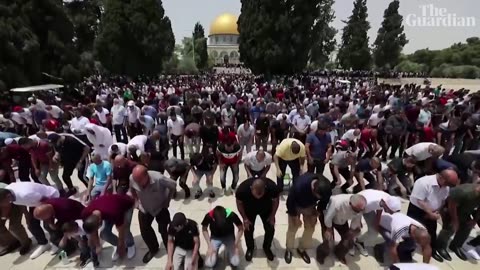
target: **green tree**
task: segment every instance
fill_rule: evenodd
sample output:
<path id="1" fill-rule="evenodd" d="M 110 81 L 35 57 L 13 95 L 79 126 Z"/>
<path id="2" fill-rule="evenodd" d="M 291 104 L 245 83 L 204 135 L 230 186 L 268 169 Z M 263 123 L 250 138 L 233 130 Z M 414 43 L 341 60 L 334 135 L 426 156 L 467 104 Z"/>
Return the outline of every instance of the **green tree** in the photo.
<path id="1" fill-rule="evenodd" d="M 344 69 L 365 70 L 371 69 L 370 68 L 372 60 L 369 45 L 368 31 L 370 28 L 370 24 L 367 19 L 368 15 L 367 0 L 355 0 L 352 14 L 348 19 L 342 33 L 342 41 L 338 55 L 339 62 Z"/>
<path id="2" fill-rule="evenodd" d="M 319 15 L 314 26 L 313 37 L 313 44 L 310 53 L 310 63 L 312 63 L 314 67 L 319 68 L 324 68 L 330 58 L 330 54 L 334 51 L 336 43 L 335 36 L 337 34 L 337 30 L 330 25 L 335 18 L 334 12 L 332 8 L 334 0 L 323 0 L 320 4 L 319 11 Z"/>
<path id="3" fill-rule="evenodd" d="M 205 37 L 204 29 L 202 25 L 198 22 L 197 22 L 194 27 L 193 36 L 195 48 L 195 56 L 196 54 L 195 62 L 198 69 L 206 69 L 208 66 L 208 57 L 207 44 L 207 40 Z"/>
<path id="4" fill-rule="evenodd" d="M 308 60 L 314 36 L 313 29 L 314 24 L 319 15 L 318 8 L 322 0 L 287 0 L 283 1 L 271 0 L 241 0 L 242 5 L 241 10 L 241 14 L 238 21 L 238 28 L 240 33 L 239 42 L 239 48 L 241 60 L 254 73 L 258 74 L 262 73 L 268 76 L 275 74 L 289 74 L 302 71 L 306 65 Z"/>
<path id="5" fill-rule="evenodd" d="M 75 37 L 74 38 L 75 45 L 79 53 L 89 52 L 93 52 L 94 42 L 98 33 L 100 20 L 101 20 L 101 0 L 72 0 L 64 2 L 64 5 L 67 13 L 73 24 Z"/>
<path id="6" fill-rule="evenodd" d="M 146 75 L 157 75 L 162 69 L 163 63 L 169 60 L 174 50 L 175 41 L 171 26 L 170 20 L 165 14 L 161 1 L 157 0 L 104 0 L 104 12 L 100 26 L 100 31 L 95 42 L 95 50 L 99 60 L 106 69 L 113 73 L 134 76 L 143 74 Z"/>
<path id="7" fill-rule="evenodd" d="M 403 16 L 398 13 L 400 3 L 398 0 L 393 0 L 384 13 L 384 19 L 380 28 L 379 28 L 376 40 L 374 44 L 374 57 L 376 66 L 380 68 L 394 68 L 400 61 L 400 57 L 402 49 L 408 42 L 408 41 L 404 32 L 403 20 Z"/>

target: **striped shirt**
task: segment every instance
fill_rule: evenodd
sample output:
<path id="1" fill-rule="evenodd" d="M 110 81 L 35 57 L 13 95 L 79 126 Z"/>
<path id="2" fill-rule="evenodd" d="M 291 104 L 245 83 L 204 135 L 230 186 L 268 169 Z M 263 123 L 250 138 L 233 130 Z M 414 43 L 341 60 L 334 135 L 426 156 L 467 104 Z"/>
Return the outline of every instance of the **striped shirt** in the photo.
<path id="1" fill-rule="evenodd" d="M 390 239 L 392 242 L 399 243 L 404 239 L 410 237 L 410 225 L 414 225 L 418 227 L 426 228 L 417 221 L 410 217 L 402 213 L 397 213 L 391 214 L 383 213 L 380 220 L 380 226 L 384 229 L 390 233 Z"/>

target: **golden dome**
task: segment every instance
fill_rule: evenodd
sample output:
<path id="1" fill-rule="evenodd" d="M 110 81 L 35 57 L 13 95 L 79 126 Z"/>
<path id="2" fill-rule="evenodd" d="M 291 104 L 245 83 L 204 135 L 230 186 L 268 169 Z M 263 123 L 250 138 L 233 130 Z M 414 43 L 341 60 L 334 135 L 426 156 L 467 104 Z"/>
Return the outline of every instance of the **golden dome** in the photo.
<path id="1" fill-rule="evenodd" d="M 232 14 L 226 13 L 224 13 L 216 18 L 210 26 L 210 35 L 239 35 L 237 23 L 238 17 Z"/>

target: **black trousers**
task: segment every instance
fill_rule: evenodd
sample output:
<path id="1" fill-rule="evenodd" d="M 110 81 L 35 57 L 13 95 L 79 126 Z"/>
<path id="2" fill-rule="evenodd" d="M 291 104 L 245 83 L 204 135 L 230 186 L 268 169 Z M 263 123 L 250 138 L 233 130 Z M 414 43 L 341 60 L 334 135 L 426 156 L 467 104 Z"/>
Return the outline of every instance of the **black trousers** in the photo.
<path id="1" fill-rule="evenodd" d="M 68 189 L 72 189 L 74 188 L 73 183 L 71 179 L 71 176 L 76 167 L 77 162 L 76 164 L 75 160 L 64 160 L 63 163 L 64 168 L 63 170 L 62 179 L 66 185 Z M 86 163 L 85 161 L 82 161 L 82 165 L 80 169 L 77 171 L 77 175 L 80 181 L 87 187 L 88 187 L 88 183 L 84 178 L 85 169 Z"/>
<path id="2" fill-rule="evenodd" d="M 282 175 L 282 177 L 277 177 L 277 186 L 281 193 L 282 191 L 283 193 L 284 185 L 284 179 L 285 173 L 287 166 L 290 167 L 292 174 L 292 181 L 296 181 L 294 180 L 299 176 L 300 172 L 300 164 L 299 159 L 297 159 L 290 161 L 286 161 L 280 158 L 279 159 L 279 165 Z"/>
<path id="3" fill-rule="evenodd" d="M 341 189 L 343 193 L 347 193 L 347 189 L 350 187 L 350 183 L 349 185 L 348 180 L 350 177 L 350 171 L 348 167 L 344 168 L 338 168 L 339 173 L 347 182 L 341 186 Z M 331 182 L 331 186 L 333 189 L 336 185 L 336 182 L 341 180 L 336 177 L 334 173 L 334 165 L 330 164 L 330 170 L 332 175 L 333 181 Z"/>
<path id="4" fill-rule="evenodd" d="M 312 164 L 309 163 L 308 166 L 308 172 L 313 173 L 319 174 L 323 174 L 325 166 L 325 161 L 323 160 L 314 159 Z"/>
<path id="5" fill-rule="evenodd" d="M 427 213 L 425 211 L 418 207 L 410 203 L 407 211 L 407 215 L 412 218 L 423 224 L 426 228 L 431 238 L 431 246 L 432 250 L 436 250 L 438 248 L 437 241 L 437 221 L 435 220 L 427 219 L 426 217 Z"/>
<path id="6" fill-rule="evenodd" d="M 34 218 L 33 214 L 35 207 L 30 207 L 28 212 L 29 218 L 26 220 L 29 220 L 28 225 L 28 229 L 30 232 L 34 237 L 38 244 L 39 245 L 44 245 L 48 244 L 48 241 L 46 237 L 43 229 L 41 225 L 41 221 L 35 218 Z"/>
<path id="7" fill-rule="evenodd" d="M 176 159 L 177 157 L 177 146 L 179 147 L 180 151 L 181 159 L 184 160 L 185 156 L 184 145 L 183 136 L 177 136 L 172 134 L 171 136 L 173 152 L 173 155 Z"/>
<path id="8" fill-rule="evenodd" d="M 33 177 L 35 174 L 33 170 L 32 165 L 30 160 L 18 160 L 18 176 L 21 182 L 29 182 L 31 181 L 30 176 L 32 173 L 32 178 L 33 178 L 35 182 L 39 183 L 39 182 L 37 177 Z M 36 178 L 36 182 L 35 180 Z"/>
<path id="9" fill-rule="evenodd" d="M 248 219 L 252 224 L 249 229 L 244 231 L 246 245 L 248 250 L 252 250 L 255 248 L 254 233 L 255 221 L 257 216 L 260 216 L 264 227 L 265 232 L 263 246 L 264 249 L 270 249 L 273 241 L 275 230 L 274 225 L 270 224 L 268 220 L 269 216 L 270 216 L 271 210 L 269 211 L 262 211 L 265 213 L 255 212 L 245 212 Z"/>
<path id="10" fill-rule="evenodd" d="M 402 156 L 402 153 L 404 153 L 404 145 L 405 135 L 399 135 L 393 134 L 395 135 L 392 135 L 390 143 L 391 143 L 391 147 L 390 158 L 392 158 L 396 156 L 396 153 L 398 149 L 399 151 L 399 156 Z"/>
<path id="11" fill-rule="evenodd" d="M 164 207 L 155 217 L 147 213 L 138 212 L 138 217 L 141 235 L 149 250 L 150 251 L 157 251 L 159 248 L 159 244 L 154 230 L 151 225 L 154 219 L 155 219 L 158 225 L 158 229 L 163 241 L 165 248 L 167 248 L 168 238 L 168 234 L 167 229 L 170 222 L 170 214 L 168 209 Z"/>
<path id="12" fill-rule="evenodd" d="M 113 125 L 114 132 L 116 137 L 116 141 L 118 142 L 127 143 L 128 141 L 127 132 L 125 126 L 122 124 L 118 125 Z"/>

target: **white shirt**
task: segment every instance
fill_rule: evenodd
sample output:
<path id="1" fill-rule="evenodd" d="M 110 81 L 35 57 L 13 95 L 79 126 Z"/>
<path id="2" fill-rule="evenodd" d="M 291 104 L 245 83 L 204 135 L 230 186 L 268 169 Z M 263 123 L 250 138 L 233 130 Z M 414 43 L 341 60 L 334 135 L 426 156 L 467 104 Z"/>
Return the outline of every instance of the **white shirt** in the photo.
<path id="1" fill-rule="evenodd" d="M 115 105 L 111 107 L 112 119 L 112 124 L 115 125 L 122 125 L 124 122 L 125 118 L 127 115 L 127 113 L 125 107 L 121 105 Z"/>
<path id="2" fill-rule="evenodd" d="M 102 110 L 100 112 L 96 110 L 94 112 L 96 116 L 97 116 L 99 120 L 102 124 L 106 124 L 107 122 L 107 115 L 109 114 L 109 110 L 105 108 L 102 107 Z"/>
<path id="3" fill-rule="evenodd" d="M 54 118 L 57 119 L 59 119 L 61 114 L 63 114 L 63 110 L 59 107 L 55 105 L 50 105 L 51 108 L 52 109 L 47 112 Z"/>
<path id="4" fill-rule="evenodd" d="M 71 131 L 76 134 L 83 135 L 85 134 L 85 125 L 89 124 L 90 123 L 89 119 L 83 116 L 79 117 L 80 118 L 75 117 L 71 120 L 70 127 Z"/>
<path id="5" fill-rule="evenodd" d="M 227 126 L 233 126 L 234 117 L 235 113 L 235 111 L 234 109 L 230 109 L 228 112 L 227 109 L 222 109 L 221 114 L 222 120 L 224 125 Z"/>
<path id="6" fill-rule="evenodd" d="M 29 138 L 36 141 L 41 141 L 42 139 L 38 137 L 37 133 L 32 135 L 27 138 Z M 45 132 L 47 136 L 53 133 L 56 133 L 52 131 L 45 131 Z M 46 138 L 45 140 L 47 140 Z"/>
<path id="7" fill-rule="evenodd" d="M 410 202 L 417 207 L 422 208 L 418 202 L 419 201 L 426 201 L 427 205 L 434 211 L 439 210 L 448 196 L 449 192 L 449 187 L 440 187 L 437 181 L 437 175 L 430 175 L 419 178 L 415 183 L 410 197 Z"/>
<path id="8" fill-rule="evenodd" d="M 244 164 L 248 166 L 251 170 L 256 171 L 260 171 L 264 169 L 266 167 L 271 165 L 272 163 L 272 157 L 269 153 L 265 152 L 265 157 L 263 161 L 261 162 L 257 160 L 256 156 L 258 152 L 259 151 L 253 151 L 249 153 L 243 158 L 243 160 Z"/>
<path id="9" fill-rule="evenodd" d="M 429 148 L 431 145 L 435 145 L 435 143 L 424 142 L 422 143 L 418 143 L 412 146 L 405 150 L 405 153 L 410 156 L 415 158 L 418 161 L 423 161 L 431 157 L 432 155 L 428 152 Z"/>
<path id="10" fill-rule="evenodd" d="M 173 121 L 173 120 L 169 118 L 167 121 L 167 126 L 169 130 L 171 133 L 172 134 L 176 136 L 180 136 L 184 134 L 184 122 L 182 118 L 178 116 L 176 116 L 176 121 Z"/>
<path id="11" fill-rule="evenodd" d="M 133 106 L 133 108 L 128 107 L 127 109 L 128 121 L 128 122 L 132 124 L 136 123 L 141 113 L 140 108 L 137 106 Z"/>
<path id="12" fill-rule="evenodd" d="M 296 128 L 297 130 L 302 131 L 306 131 L 306 130 L 309 126 L 311 124 L 311 120 L 309 116 L 305 115 L 304 117 L 299 116 L 301 115 L 298 115 L 294 116 L 292 123 Z"/>
<path id="13" fill-rule="evenodd" d="M 386 200 L 390 195 L 387 193 L 382 191 L 370 189 L 359 192 L 358 194 L 364 196 L 367 202 L 366 206 L 365 207 L 364 213 L 367 213 L 383 209 L 380 205 L 380 201 L 382 200 Z"/>
<path id="14" fill-rule="evenodd" d="M 136 149 L 141 151 L 142 154 L 145 150 L 145 143 L 147 142 L 148 138 L 146 135 L 137 135 L 130 140 L 127 145 L 127 148 L 130 148 L 130 146 L 136 146 Z"/>
<path id="15" fill-rule="evenodd" d="M 119 153 L 116 153 L 125 156 L 127 152 L 127 144 L 123 143 L 113 143 L 108 149 L 108 155 L 111 156 L 114 152 L 112 150 L 112 146 L 117 144 Z"/>
<path id="16" fill-rule="evenodd" d="M 25 125 L 26 123 L 24 119 L 20 114 L 16 112 L 12 112 L 11 115 L 10 119 L 14 121 L 16 124 L 21 125 Z"/>
<path id="17" fill-rule="evenodd" d="M 379 105 L 381 104 L 378 104 L 374 106 L 372 110 L 372 113 L 376 114 L 381 111 L 383 111 L 383 108 Z"/>
<path id="18" fill-rule="evenodd" d="M 356 139 L 360 139 L 361 134 L 360 134 L 356 136 L 354 135 L 355 129 L 351 129 L 349 130 L 343 134 L 342 139 L 342 140 L 353 141 Z"/>
<path id="19" fill-rule="evenodd" d="M 351 194 L 340 194 L 332 196 L 326 210 L 325 219 L 325 226 L 328 228 L 332 228 L 333 224 L 342 225 L 346 223 L 351 220 L 350 228 L 352 229 L 361 228 L 361 223 L 362 213 L 356 213 L 350 205 L 350 200 Z"/>
<path id="20" fill-rule="evenodd" d="M 310 133 L 315 133 L 318 129 L 318 120 L 316 120 L 312 122 L 310 126 Z"/>
<path id="21" fill-rule="evenodd" d="M 42 199 L 51 198 L 57 198 L 60 196 L 58 191 L 56 188 L 49 186 L 32 182 L 14 182 L 5 187 L 13 193 L 15 197 L 13 204 L 23 206 L 31 207 L 35 207 L 40 205 Z"/>
<path id="22" fill-rule="evenodd" d="M 27 124 L 32 125 L 33 123 L 33 119 L 31 111 L 27 108 L 25 108 L 22 110 L 24 111 L 19 114 L 26 120 Z"/>
<path id="23" fill-rule="evenodd" d="M 245 128 L 244 124 L 241 124 L 237 130 L 237 135 L 239 138 L 240 139 L 250 139 L 253 135 L 254 137 L 255 132 L 255 128 L 251 125 L 250 124 L 248 129 L 245 129 Z"/>
<path id="24" fill-rule="evenodd" d="M 378 118 L 378 113 L 375 113 L 371 115 L 369 119 L 369 122 L 368 122 L 370 126 L 374 126 L 374 127 L 378 125 L 383 119 L 384 121 L 384 117 L 380 118 L 379 116 Z"/>
<path id="25" fill-rule="evenodd" d="M 401 212 L 391 214 L 385 213 L 381 214 L 380 223 L 381 227 L 389 232 L 391 240 L 397 243 L 401 242 L 405 238 L 410 238 L 410 225 L 414 225 L 421 228 L 426 228 L 422 224 L 412 218 Z"/>

